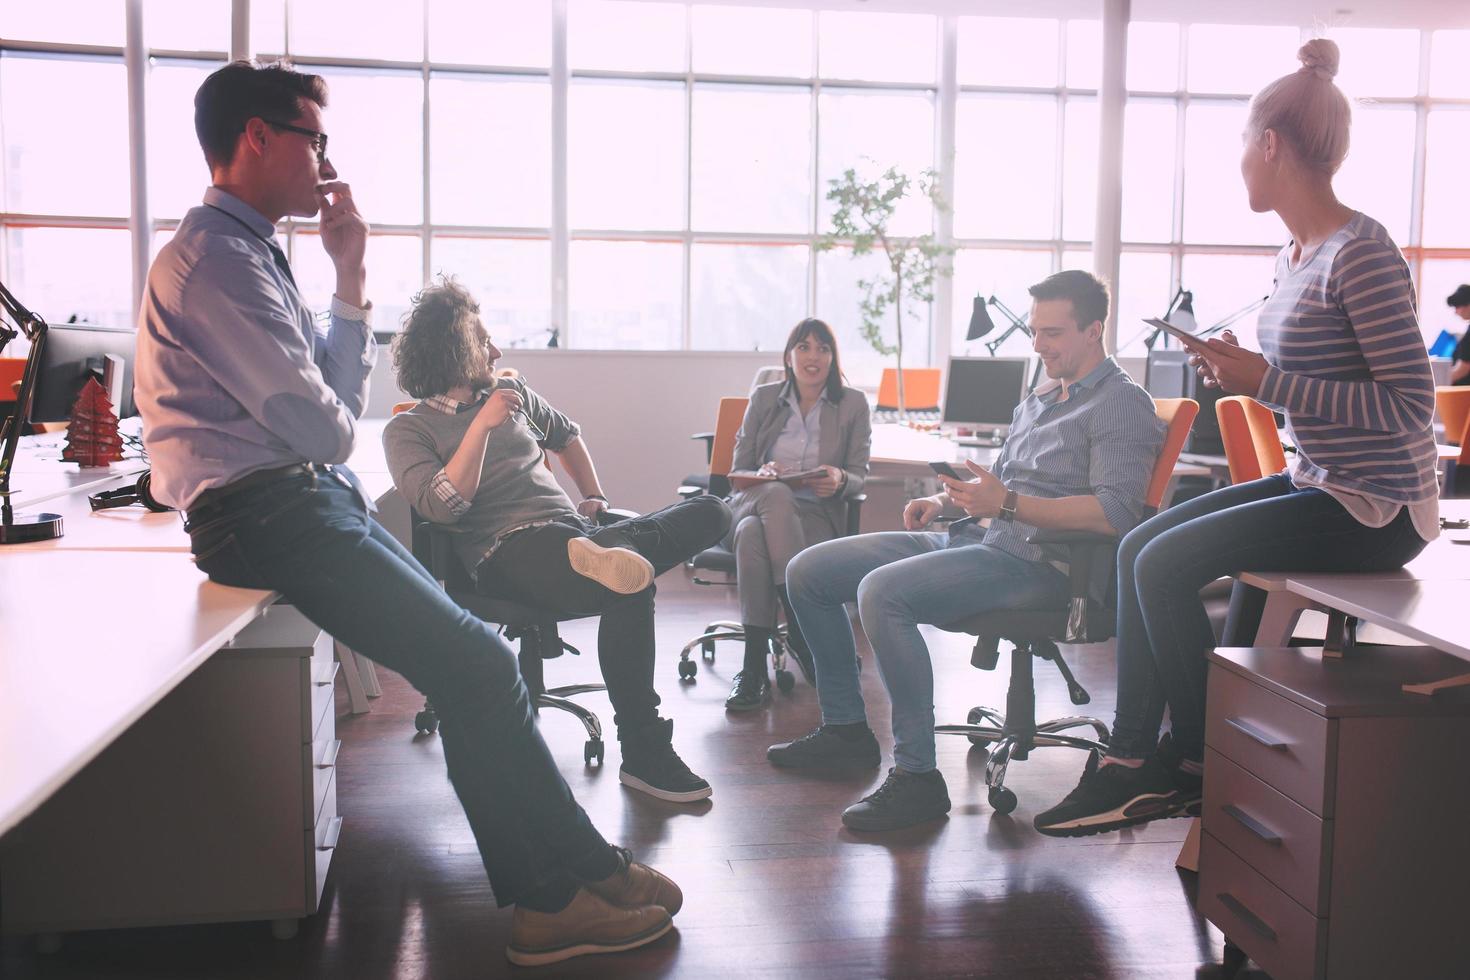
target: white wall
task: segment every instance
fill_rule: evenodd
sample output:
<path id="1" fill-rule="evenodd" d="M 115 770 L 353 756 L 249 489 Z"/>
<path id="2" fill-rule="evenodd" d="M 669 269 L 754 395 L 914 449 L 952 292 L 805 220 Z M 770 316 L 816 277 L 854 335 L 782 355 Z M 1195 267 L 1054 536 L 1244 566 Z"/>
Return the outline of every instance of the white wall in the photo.
<path id="1" fill-rule="evenodd" d="M 703 443 L 690 440 L 690 433 L 712 430 L 720 397 L 746 395 L 758 367 L 780 363 L 780 352 L 644 352 L 518 349 L 507 351 L 499 366 L 517 368 L 536 391 L 581 425 L 604 488 L 614 505 L 644 512 L 676 501 L 674 490 L 686 475 L 707 470 Z M 387 416 L 396 402 L 408 399 L 394 383 L 389 351 L 383 347 L 374 373 L 367 415 Z M 556 475 L 573 492 L 559 467 Z"/>
<path id="2" fill-rule="evenodd" d="M 639 352 L 527 349 L 508 350 L 500 366 L 518 368 L 532 387 L 581 425 L 605 490 L 615 505 L 645 512 L 675 501 L 674 489 L 686 475 L 706 470 L 703 443 L 690 440 L 690 433 L 713 430 L 718 401 L 723 396 L 746 394 L 758 367 L 779 363 L 779 352 Z M 374 372 L 367 414 L 376 417 L 388 416 L 394 403 L 408 399 L 394 382 L 389 351 L 384 347 Z M 1120 364 L 1142 382 L 1144 362 L 1141 358 L 1121 358 Z M 559 468 L 556 473 L 570 492 L 575 492 Z M 865 510 L 864 527 L 870 524 Z"/>

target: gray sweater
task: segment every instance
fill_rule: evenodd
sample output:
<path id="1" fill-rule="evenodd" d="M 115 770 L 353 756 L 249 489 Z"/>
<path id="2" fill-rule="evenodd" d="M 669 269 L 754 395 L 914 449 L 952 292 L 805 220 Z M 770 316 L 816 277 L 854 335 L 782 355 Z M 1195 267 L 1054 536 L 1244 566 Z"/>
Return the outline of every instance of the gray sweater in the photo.
<path id="1" fill-rule="evenodd" d="M 463 500 L 444 474 L 444 467 L 461 443 L 483 399 L 466 406 L 444 396 L 434 396 L 395 416 L 384 429 L 383 439 L 388 466 L 398 490 L 420 515 L 455 532 L 455 550 L 471 574 L 511 530 L 560 519 L 577 517 L 575 505 L 559 485 L 547 463 L 546 451 L 561 452 L 580 432 L 579 427 L 517 378 L 514 385 L 522 395 L 525 413 L 548 438 L 539 444 L 524 422 L 513 417 L 489 433 L 480 484 L 472 500 Z"/>

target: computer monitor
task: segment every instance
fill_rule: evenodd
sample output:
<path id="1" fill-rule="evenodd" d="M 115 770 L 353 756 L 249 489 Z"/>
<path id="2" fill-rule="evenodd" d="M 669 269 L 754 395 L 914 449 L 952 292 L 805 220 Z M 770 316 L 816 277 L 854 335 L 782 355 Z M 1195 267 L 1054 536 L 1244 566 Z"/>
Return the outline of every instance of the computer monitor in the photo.
<path id="1" fill-rule="evenodd" d="M 975 428 L 989 432 L 1007 433 L 1016 407 L 1024 396 L 1029 373 L 1030 359 L 1022 357 L 967 357 L 951 356 L 946 374 L 941 424 L 947 427 Z"/>
<path id="2" fill-rule="evenodd" d="M 1216 455 L 1223 453 L 1223 446 L 1214 405 L 1223 394 L 1218 388 L 1207 388 L 1199 378 L 1196 369 L 1188 361 L 1189 351 L 1172 349 L 1150 350 L 1147 358 L 1144 387 L 1153 398 L 1191 398 L 1200 403 L 1199 413 L 1182 449 L 1186 453 Z"/>
<path id="3" fill-rule="evenodd" d="M 68 420 L 75 401 L 88 376 L 93 376 L 106 386 L 108 355 L 114 357 L 122 372 L 119 396 L 114 402 L 114 411 L 119 419 L 137 414 L 133 397 L 133 365 L 136 334 L 132 330 L 83 324 L 49 325 L 38 373 L 30 420 L 36 422 L 56 422 Z"/>

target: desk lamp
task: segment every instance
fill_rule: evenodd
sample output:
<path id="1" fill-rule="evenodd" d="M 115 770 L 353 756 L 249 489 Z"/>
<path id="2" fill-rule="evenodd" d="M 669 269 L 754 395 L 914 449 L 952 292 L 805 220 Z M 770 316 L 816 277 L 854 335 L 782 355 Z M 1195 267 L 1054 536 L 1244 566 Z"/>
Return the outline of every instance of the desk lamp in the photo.
<path id="1" fill-rule="evenodd" d="M 62 516 L 50 513 L 15 516 L 12 508 L 10 482 L 12 468 L 22 431 L 28 423 L 47 330 L 45 321 L 22 306 L 0 281 L 0 309 L 19 327 L 19 333 L 0 318 L 0 353 L 18 334 L 23 334 L 31 344 L 14 410 L 0 430 L 0 491 L 0 545 L 55 539 L 63 535 Z"/>
<path id="2" fill-rule="evenodd" d="M 994 330 L 995 326 L 985 306 L 995 306 L 1011 324 L 999 337 L 986 343 L 988 351 L 993 357 L 999 348 L 1016 330 L 1021 330 L 1028 337 L 1033 334 L 1027 324 L 994 295 L 985 300 L 977 295 L 974 300 L 973 310 L 966 337 L 967 341 L 976 341 Z"/>

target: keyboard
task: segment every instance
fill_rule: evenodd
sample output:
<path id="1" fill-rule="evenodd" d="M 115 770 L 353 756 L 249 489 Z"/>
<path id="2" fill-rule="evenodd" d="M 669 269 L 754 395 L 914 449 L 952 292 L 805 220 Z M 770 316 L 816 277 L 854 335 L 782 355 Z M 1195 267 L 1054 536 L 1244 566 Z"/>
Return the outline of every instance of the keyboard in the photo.
<path id="1" fill-rule="evenodd" d="M 941 413 L 937 408 L 927 410 L 907 410 L 906 415 L 908 421 L 917 422 L 936 423 L 940 421 Z M 872 411 L 871 420 L 874 424 L 897 423 L 900 419 L 896 409 L 878 408 Z"/>

